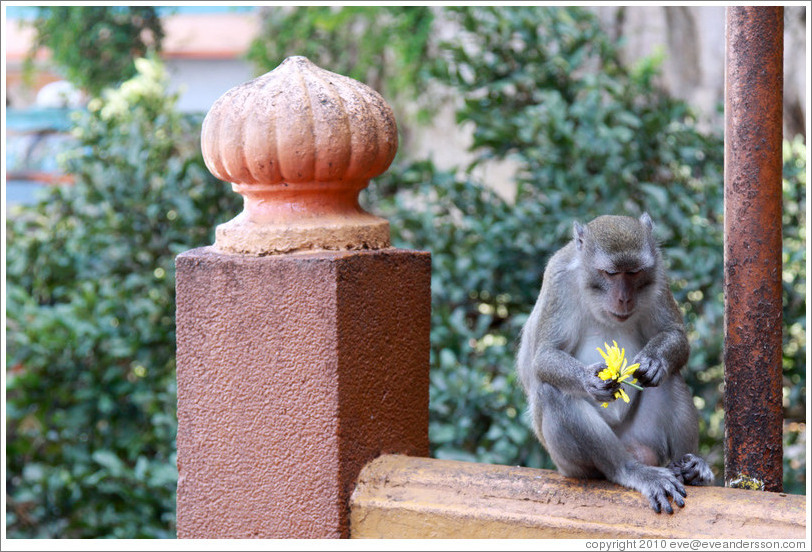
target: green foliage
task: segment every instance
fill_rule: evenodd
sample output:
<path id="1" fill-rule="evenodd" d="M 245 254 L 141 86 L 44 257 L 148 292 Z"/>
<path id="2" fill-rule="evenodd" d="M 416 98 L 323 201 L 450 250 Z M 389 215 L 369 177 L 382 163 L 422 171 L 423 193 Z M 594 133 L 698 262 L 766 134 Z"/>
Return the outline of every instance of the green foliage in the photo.
<path id="1" fill-rule="evenodd" d="M 174 109 L 176 98 L 166 92 L 167 77 L 159 64 L 137 59 L 138 74 L 115 90 L 108 90 L 77 118 L 75 133 L 80 146 L 65 159 L 65 169 L 77 179 L 73 186 L 53 189 L 38 205 L 10 214 L 8 223 L 7 278 L 7 525 L 9 537 L 129 538 L 174 536 L 175 465 L 174 256 L 191 247 L 211 243 L 211 233 L 219 217 L 235 212 L 237 198 L 208 174 L 199 153 L 199 123 L 182 118 Z"/>
<path id="2" fill-rule="evenodd" d="M 593 16 L 581 9 L 469 7 L 446 10 L 459 29 L 451 43 L 436 43 L 421 22 L 411 45 L 423 45 L 401 60 L 406 68 L 423 67 L 420 55 L 442 60 L 437 76 L 461 94 L 459 121 L 473 125 L 476 162 L 460 171 L 439 171 L 428 161 L 401 161 L 371 187 L 372 209 L 390 219 L 395 245 L 433 252 L 430 435 L 435 456 L 552 468 L 524 418 L 525 403 L 513 367 L 518 334 L 537 296 L 545 261 L 569 238 L 573 219 L 585 221 L 602 213 L 652 214 L 669 264 L 673 290 L 685 314 L 693 350 L 686 374 L 701 410 L 702 452 L 720 469 L 722 458 L 722 140 L 697 131 L 689 109 L 655 88 L 656 57 L 627 70 Z M 189 248 L 211 242 L 215 224 L 239 211 L 238 199 L 207 173 L 199 153 L 199 124 L 177 115 L 162 69 L 155 63 L 136 61 L 137 77 L 101 95 L 77 121 L 78 148 L 65 159 L 66 171 L 76 176 L 75 186 L 53 189 L 39 205 L 10 214 L 7 230 L 7 528 L 9 537 L 173 537 L 175 480 L 174 255 Z M 269 10 L 271 18 L 286 14 L 301 18 L 302 27 L 276 22 L 267 27 L 277 43 L 266 42 L 267 69 L 287 55 L 304 54 L 325 67 L 370 81 L 386 78 L 388 49 L 412 30 L 399 13 L 429 18 L 432 13 L 391 8 Z M 802 139 L 786 145 L 784 195 L 785 389 L 787 417 L 802 423 L 805 410 L 805 149 Z M 518 164 L 516 197 L 508 200 L 469 175 L 478 162 L 507 158 Z M 789 492 L 803 492 L 804 445 L 797 428 L 786 436 L 785 484 Z M 319 40 L 331 57 L 319 59 Z"/>
<path id="3" fill-rule="evenodd" d="M 433 260 L 431 440 L 434 455 L 499 463 L 551 467 L 521 416 L 526 404 L 514 373 L 514 356 L 520 328 L 535 302 L 546 260 L 571 237 L 572 220 L 586 221 L 605 213 L 638 215 L 645 210 L 652 214 L 668 265 L 674 293 L 682 308 L 693 351 L 685 374 L 701 412 L 701 450 L 721 477 L 723 456 L 722 351 L 723 339 L 722 138 L 698 132 L 689 107 L 656 89 L 657 61 L 653 57 L 628 70 L 621 65 L 615 48 L 591 14 L 581 9 L 480 7 L 449 10 L 460 29 L 453 42 L 439 46 L 447 68 L 445 80 L 461 93 L 464 102 L 457 115 L 460 122 L 473 122 L 475 165 L 485 160 L 510 158 L 519 165 L 516 200 L 507 201 L 471 178 L 438 171 L 428 163 L 406 164 L 394 168 L 377 182 L 377 202 L 384 208 L 398 246 L 432 250 Z M 792 404 L 803 407 L 805 386 L 802 241 L 787 240 L 793 262 L 786 265 L 787 303 L 794 309 L 785 319 L 791 340 L 786 368 Z M 802 184 L 788 183 L 787 233 L 797 236 L 803 229 Z M 795 145 L 793 179 L 802 174 L 803 155 Z M 801 474 L 793 468 L 786 479 L 797 482 Z M 799 493 L 803 488 L 794 483 L 787 488 Z"/>
<path id="4" fill-rule="evenodd" d="M 26 62 L 30 73 L 34 55 L 41 46 L 50 49 L 53 63 L 64 71 L 67 79 L 96 97 L 105 87 L 115 85 L 135 75 L 134 60 L 150 52 L 155 53 L 160 52 L 163 30 L 156 8 L 148 6 L 48 6 L 39 8 L 33 24 L 37 34 Z"/>
<path id="5" fill-rule="evenodd" d="M 806 149 L 803 138 L 799 136 L 792 141 L 785 141 L 784 145 L 783 212 L 783 272 L 784 360 L 785 386 L 788 390 L 788 417 L 798 420 L 803 420 L 806 399 L 805 374 L 802 369 L 805 365 L 806 305 L 805 295 L 806 281 Z"/>
<path id="6" fill-rule="evenodd" d="M 487 187 L 449 172 L 437 171 L 430 162 L 398 165 L 377 180 L 371 194 L 395 184 L 402 190 L 389 200 L 378 196 L 374 204 L 389 219 L 395 245 L 402 247 L 430 250 L 432 254 L 432 283 L 430 439 L 433 456 L 496 463 L 552 467 L 522 417 L 525 403 L 513 370 L 513 360 L 516 336 L 536 295 L 543 261 L 535 255 L 525 253 L 539 240 L 515 213 L 514 207 Z"/>
<path id="7" fill-rule="evenodd" d="M 798 136 L 793 141 L 784 141 L 783 216 L 783 343 L 784 399 L 786 421 L 784 447 L 784 487 L 787 492 L 803 494 L 806 488 L 806 453 L 805 432 L 799 423 L 805 422 L 806 394 L 806 195 L 806 147 L 802 137 Z"/>
<path id="8" fill-rule="evenodd" d="M 378 6 L 308 6 L 304 7 L 269 7 L 264 10 L 262 31 L 252 43 L 247 56 L 261 72 L 271 71 L 288 56 L 301 55 L 307 57 L 319 66 L 366 83 L 386 96 L 402 96 L 412 102 L 420 99 L 422 90 L 430 77 L 432 58 L 428 49 L 434 17 L 429 7 Z"/>

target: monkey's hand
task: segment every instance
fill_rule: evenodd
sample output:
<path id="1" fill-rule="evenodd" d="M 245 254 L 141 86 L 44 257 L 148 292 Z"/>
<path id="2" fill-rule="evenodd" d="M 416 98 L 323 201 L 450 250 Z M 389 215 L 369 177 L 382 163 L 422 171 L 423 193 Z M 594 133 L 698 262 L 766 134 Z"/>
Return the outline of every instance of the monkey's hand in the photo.
<path id="1" fill-rule="evenodd" d="M 598 373 L 607 367 L 604 363 L 596 363 L 587 367 L 587 375 L 584 387 L 586 392 L 599 403 L 610 402 L 615 400 L 614 394 L 620 388 L 620 383 L 615 380 L 603 380 L 598 377 Z"/>
<path id="2" fill-rule="evenodd" d="M 655 387 L 659 385 L 668 373 L 668 368 L 667 364 L 663 359 L 652 357 L 642 352 L 634 358 L 634 363 L 639 363 L 639 367 L 635 371 L 633 375 L 638 381 L 641 386 L 648 387 Z"/>

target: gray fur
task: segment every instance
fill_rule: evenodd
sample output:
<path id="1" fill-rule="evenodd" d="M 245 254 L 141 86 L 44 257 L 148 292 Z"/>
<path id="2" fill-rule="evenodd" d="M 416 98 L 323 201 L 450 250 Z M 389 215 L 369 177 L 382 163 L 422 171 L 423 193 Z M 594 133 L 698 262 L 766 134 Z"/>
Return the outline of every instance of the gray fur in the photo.
<path id="1" fill-rule="evenodd" d="M 644 494 L 655 511 L 673 512 L 670 500 L 683 507 L 684 485 L 710 484 L 714 478 L 707 464 L 696 455 L 698 443 L 698 415 L 689 390 L 679 372 L 690 352 L 680 311 L 670 291 L 658 249 L 652 235 L 653 222 L 646 213 L 641 218 L 603 216 L 585 226 L 575 223 L 572 241 L 553 255 L 547 266 L 538 300 L 522 331 L 517 363 L 519 379 L 528 398 L 534 431 L 562 473 L 574 477 L 603 477 Z M 624 386 L 632 402 L 612 401 L 618 383 L 600 380 L 596 373 L 606 366 L 595 348 L 615 340 L 625 349 L 630 363 L 641 363 L 635 374 L 643 392 Z M 611 301 L 613 287 L 625 277 L 626 289 L 633 289 L 631 313 L 624 310 L 624 300 Z M 610 402 L 609 408 L 601 408 L 601 402 Z M 614 312 L 628 318 L 621 321 Z"/>

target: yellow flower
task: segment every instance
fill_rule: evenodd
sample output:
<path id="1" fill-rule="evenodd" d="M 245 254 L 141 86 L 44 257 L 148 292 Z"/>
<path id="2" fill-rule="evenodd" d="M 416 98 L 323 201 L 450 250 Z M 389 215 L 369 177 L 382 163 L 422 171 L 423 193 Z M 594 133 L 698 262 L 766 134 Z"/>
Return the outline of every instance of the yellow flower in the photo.
<path id="1" fill-rule="evenodd" d="M 630 379 L 635 371 L 639 366 L 639 362 L 628 366 L 625 357 L 625 349 L 621 349 L 614 340 L 613 347 L 604 342 L 605 352 L 599 348 L 596 349 L 604 359 L 607 367 L 598 373 L 598 377 L 605 381 L 610 379 L 633 386 L 638 389 L 643 389 L 636 385 L 637 379 Z M 621 398 L 624 402 L 629 403 L 630 399 L 624 390 L 620 386 L 614 394 L 615 399 Z M 607 402 L 600 405 L 605 408 L 609 406 Z"/>

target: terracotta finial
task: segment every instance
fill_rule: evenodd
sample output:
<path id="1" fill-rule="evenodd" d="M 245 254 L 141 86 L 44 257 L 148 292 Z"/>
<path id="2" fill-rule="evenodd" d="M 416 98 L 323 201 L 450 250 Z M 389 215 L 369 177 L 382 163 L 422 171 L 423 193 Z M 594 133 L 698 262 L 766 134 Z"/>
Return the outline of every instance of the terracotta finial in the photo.
<path id="1" fill-rule="evenodd" d="M 209 170 L 218 178 L 232 183 L 233 190 L 244 197 L 244 211 L 234 219 L 217 227 L 214 248 L 227 253 L 262 255 L 319 249 L 377 249 L 390 246 L 389 222 L 366 212 L 359 206 L 358 195 L 370 179 L 383 173 L 393 160 L 397 149 L 397 128 L 391 109 L 377 92 L 357 81 L 319 68 L 304 57 L 289 57 L 273 71 L 229 90 L 213 104 L 203 123 L 201 139 L 203 156 Z"/>

